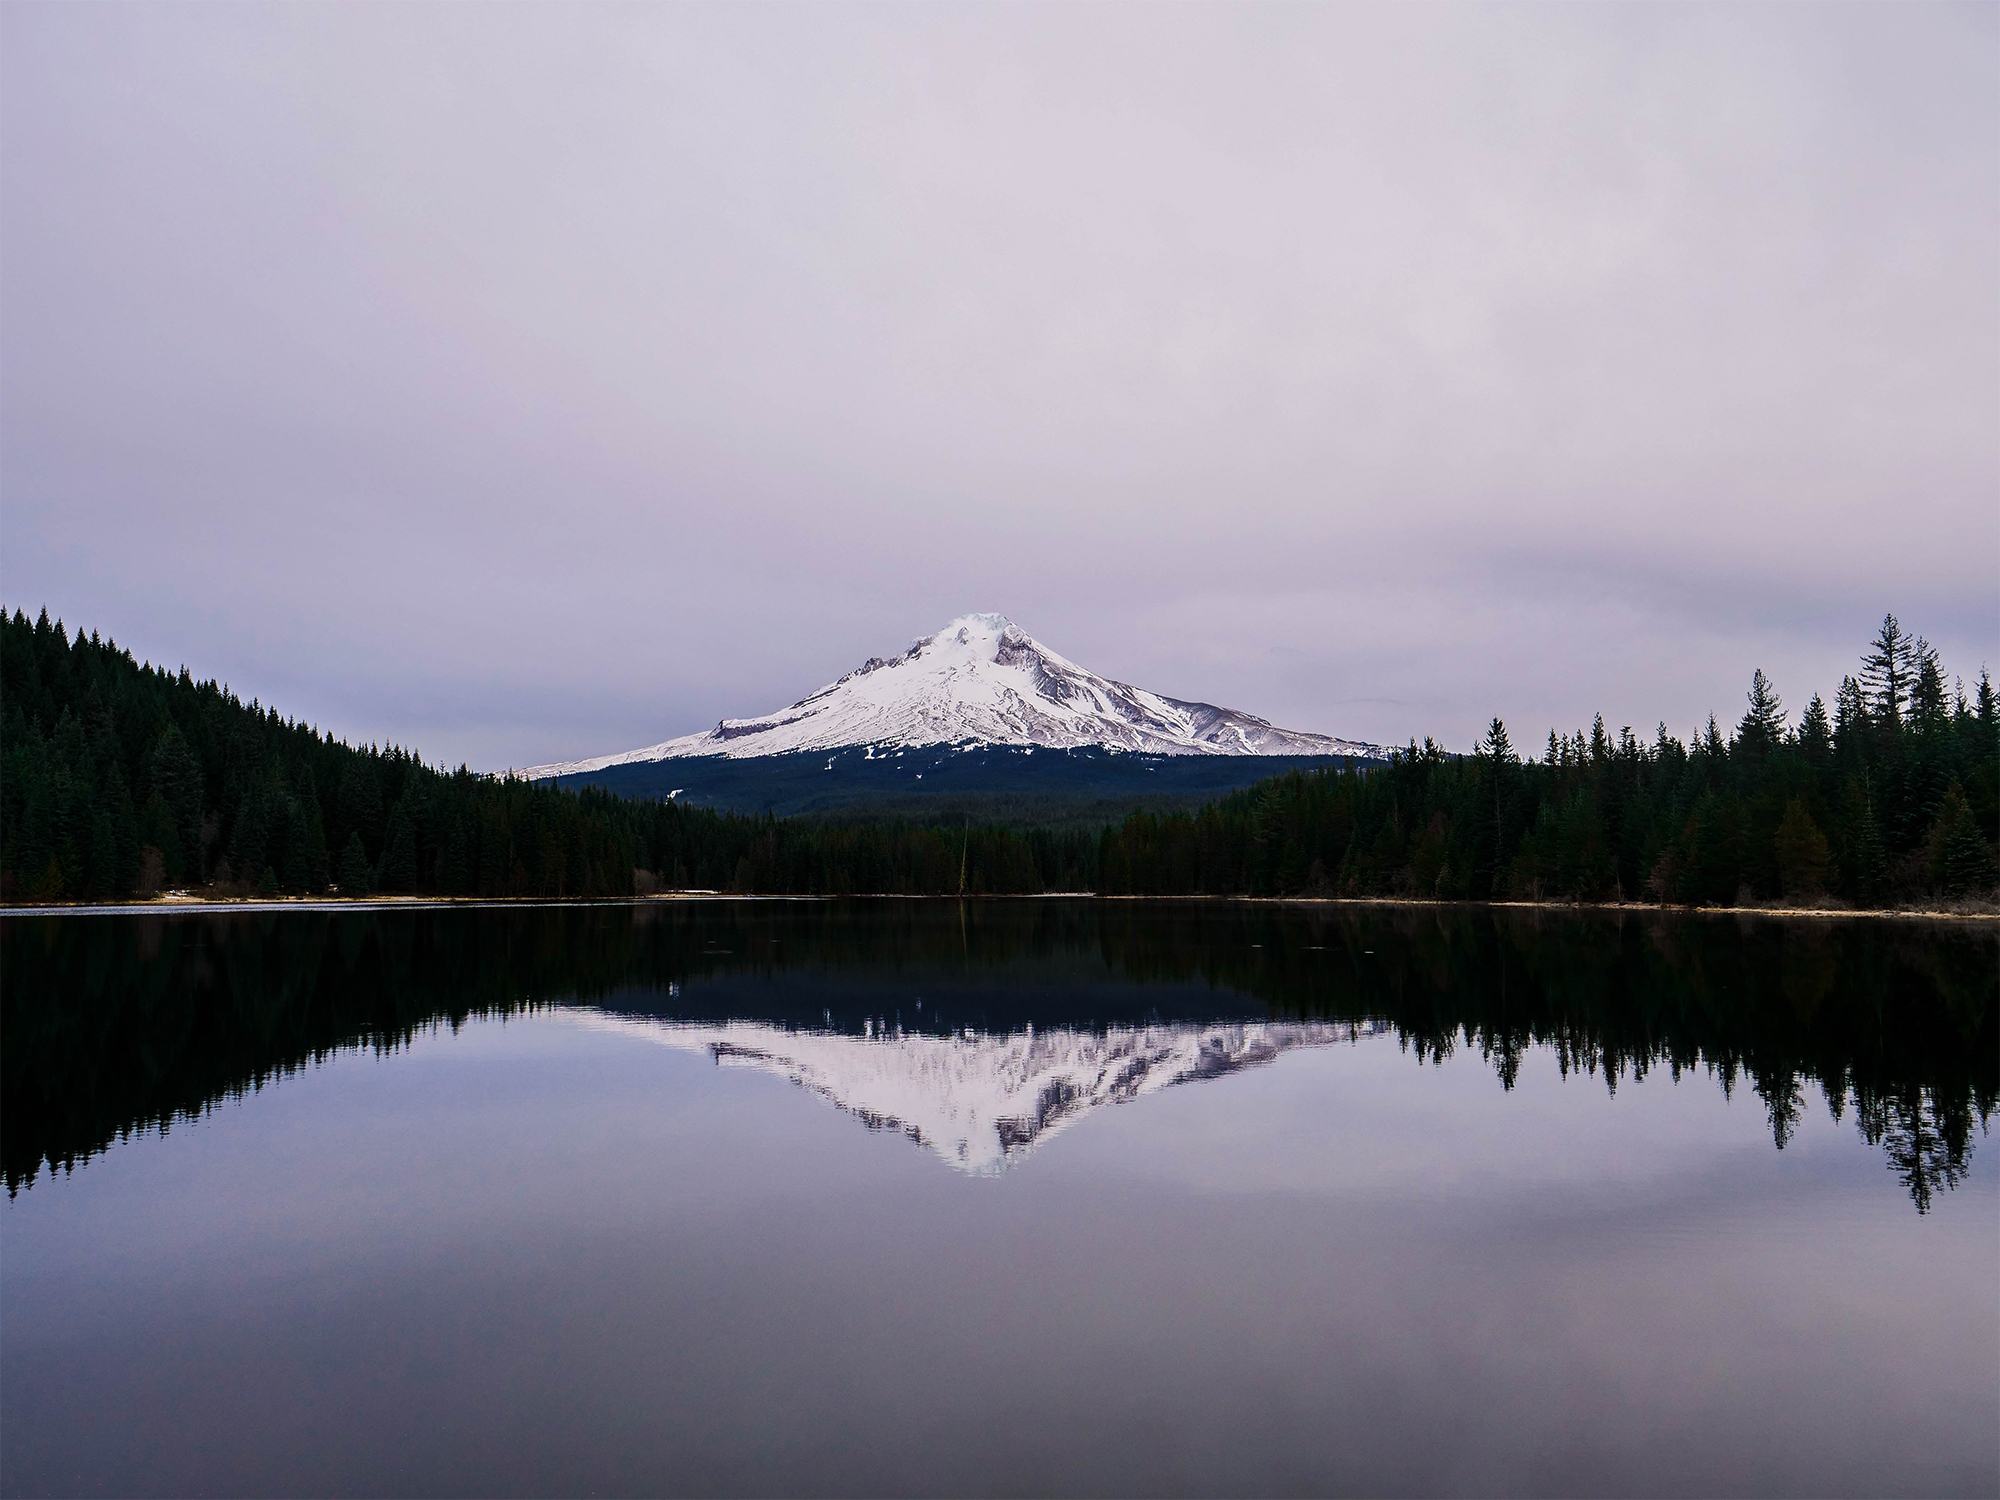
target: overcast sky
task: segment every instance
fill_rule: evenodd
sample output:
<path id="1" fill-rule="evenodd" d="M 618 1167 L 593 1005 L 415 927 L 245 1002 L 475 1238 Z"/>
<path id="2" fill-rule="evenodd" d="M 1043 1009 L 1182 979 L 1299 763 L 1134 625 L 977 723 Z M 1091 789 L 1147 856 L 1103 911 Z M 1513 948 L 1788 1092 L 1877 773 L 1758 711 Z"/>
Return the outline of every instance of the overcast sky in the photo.
<path id="1" fill-rule="evenodd" d="M 486 768 L 626 748 L 779 706 L 968 610 L 996 610 L 1095 671 L 1305 728 L 1385 741 L 1432 733 L 1463 749 L 1495 711 L 1530 743 L 1556 725 L 1735 718 L 1752 666 L 1766 667 L 1794 710 L 1849 669 L 1884 608 L 1940 645 L 1950 670 L 2000 669 L 2000 6 L 1517 6 L 43 5 L 0 6 L 0 592 L 343 732 Z"/>

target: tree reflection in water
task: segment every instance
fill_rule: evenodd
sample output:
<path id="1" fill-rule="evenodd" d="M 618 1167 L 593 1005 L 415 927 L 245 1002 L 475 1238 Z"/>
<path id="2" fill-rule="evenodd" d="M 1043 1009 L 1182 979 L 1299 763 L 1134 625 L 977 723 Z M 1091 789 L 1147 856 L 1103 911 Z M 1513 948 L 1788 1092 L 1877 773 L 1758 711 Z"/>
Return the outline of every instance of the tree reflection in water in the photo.
<path id="1" fill-rule="evenodd" d="M 1817 1091 L 1836 1120 L 1850 1112 L 1922 1212 L 1961 1180 L 2000 1095 L 2000 935 L 1984 924 L 1746 919 L 1677 914 L 1070 901 L 848 901 L 10 917 L 0 924 L 0 1165 L 11 1193 L 32 1184 L 45 1166 L 65 1170 L 134 1132 L 168 1128 L 346 1048 L 394 1051 L 419 1032 L 479 1017 L 566 1006 L 683 1022 L 753 1021 L 793 1031 L 951 1035 L 1295 1019 L 1390 1031 L 1421 1065 L 1475 1049 L 1511 1089 L 1530 1050 L 1547 1049 L 1563 1073 L 1601 1076 L 1608 1090 L 1657 1070 L 1710 1074 L 1727 1094 L 1748 1086 L 1764 1104 L 1775 1146 L 1787 1146 Z"/>

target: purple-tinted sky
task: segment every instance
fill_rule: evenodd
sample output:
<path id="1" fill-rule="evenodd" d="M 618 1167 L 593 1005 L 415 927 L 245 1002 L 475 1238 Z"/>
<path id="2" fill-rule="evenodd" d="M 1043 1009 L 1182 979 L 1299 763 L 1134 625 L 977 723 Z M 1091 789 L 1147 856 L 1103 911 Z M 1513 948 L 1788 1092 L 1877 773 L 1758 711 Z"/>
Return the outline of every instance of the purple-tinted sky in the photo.
<path id="1" fill-rule="evenodd" d="M 921 6 L 38 4 L 0 6 L 0 590 L 338 729 L 489 767 L 620 749 L 777 706 L 967 610 L 998 610 L 1091 669 L 1308 728 L 1389 741 L 1433 732 L 1463 747 L 1495 710 L 1532 742 L 1550 725 L 1734 716 L 1754 664 L 1797 706 L 1848 668 L 1886 607 L 1968 674 L 2000 658 L 2000 6 Z"/>

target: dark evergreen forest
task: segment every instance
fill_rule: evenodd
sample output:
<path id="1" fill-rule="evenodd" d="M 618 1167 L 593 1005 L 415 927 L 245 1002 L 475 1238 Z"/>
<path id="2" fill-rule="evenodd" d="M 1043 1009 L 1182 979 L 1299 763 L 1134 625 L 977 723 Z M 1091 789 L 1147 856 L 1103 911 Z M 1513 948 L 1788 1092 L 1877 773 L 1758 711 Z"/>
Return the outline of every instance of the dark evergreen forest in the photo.
<path id="1" fill-rule="evenodd" d="M 1588 732 L 1550 733 L 1540 759 L 1523 759 L 1497 717 L 1471 755 L 1452 755 L 1427 738 L 1369 774 L 1279 777 L 1190 814 L 1136 814 L 1103 838 L 1097 888 L 1106 892 L 1394 895 L 1428 898 L 1629 900 L 1697 904 L 1839 901 L 1865 906 L 1993 897 L 1996 825 L 2000 825 L 2000 706 L 1983 667 L 1973 693 L 1948 682 L 1936 651 L 1886 616 L 1856 675 L 1843 679 L 1830 706 L 1815 692 L 1794 725 L 1762 670 L 1753 674 L 1742 719 L 1729 733 L 1713 719 L 1687 744 L 1659 725 L 1649 741 L 1596 720 Z"/>
<path id="2" fill-rule="evenodd" d="M 112 900 L 182 888 L 237 895 L 394 894 L 556 898 L 629 896 L 664 887 L 779 892 L 1008 893 L 1085 888 L 1095 863 L 1095 832 L 923 826 L 901 821 L 841 823 L 747 817 L 430 767 L 405 748 L 354 748 L 254 701 L 246 704 L 218 683 L 139 664 L 120 646 L 17 611 L 0 619 L 0 894 L 13 901 Z"/>
<path id="3" fill-rule="evenodd" d="M 141 664 L 116 644 L 19 611 L 0 616 L 0 894 L 11 901 L 114 900 L 181 888 L 223 894 L 426 894 L 501 897 L 617 897 L 676 887 L 768 892 L 1227 894 L 1651 900 L 1702 904 L 1833 899 L 1863 905 L 1991 898 L 2000 812 L 2000 709 L 1984 669 L 1972 693 L 1948 681 L 1935 652 L 1889 617 L 1830 707 L 1815 693 L 1794 725 L 1760 671 L 1733 733 L 1711 722 L 1687 745 L 1660 726 L 1650 742 L 1603 726 L 1550 738 L 1539 761 L 1518 756 L 1500 719 L 1470 756 L 1414 742 L 1382 769 L 1283 775 L 1192 812 L 1137 812 L 1108 828 L 930 825 L 914 820 L 750 817 L 444 770 L 401 748 L 353 747 L 210 681 Z"/>

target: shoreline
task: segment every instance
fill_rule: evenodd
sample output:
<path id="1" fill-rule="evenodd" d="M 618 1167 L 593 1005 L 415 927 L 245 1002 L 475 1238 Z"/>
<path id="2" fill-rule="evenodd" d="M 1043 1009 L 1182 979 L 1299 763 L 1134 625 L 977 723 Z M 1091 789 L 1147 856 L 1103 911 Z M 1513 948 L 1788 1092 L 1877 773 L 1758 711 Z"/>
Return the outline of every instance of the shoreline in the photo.
<path id="1" fill-rule="evenodd" d="M 1326 906 L 1384 906 L 1518 910 L 1589 911 L 1644 915 L 1731 916 L 1818 920 L 1840 919 L 1915 920 L 1938 922 L 2000 922 L 2000 910 L 1962 911 L 1933 908 L 1860 908 L 1793 906 L 1711 906 L 1633 902 L 1529 900 L 1450 900 L 1398 897 L 1243 897 L 1215 898 L 1259 904 Z"/>
<path id="2" fill-rule="evenodd" d="M 190 913 L 536 908 L 638 906 L 692 902 L 831 902 L 844 900 L 989 901 L 1080 900 L 1114 902 L 1193 902 L 1294 907 L 1372 907 L 1594 912 L 1640 915 L 1728 916 L 1821 921 L 1851 919 L 1969 923 L 2000 922 L 2000 909 L 1979 911 L 1930 908 L 1853 908 L 1810 906 L 1703 906 L 1632 902 L 1532 900 L 1447 900 L 1406 897 L 1331 897 L 1188 894 L 1131 895 L 1073 891 L 1019 893 L 935 894 L 885 892 L 809 893 L 743 893 L 693 889 L 624 897 L 474 897 L 395 895 L 359 897 L 198 897 L 179 895 L 115 903 L 49 903 L 0 906 L 0 917 L 147 915 Z"/>

